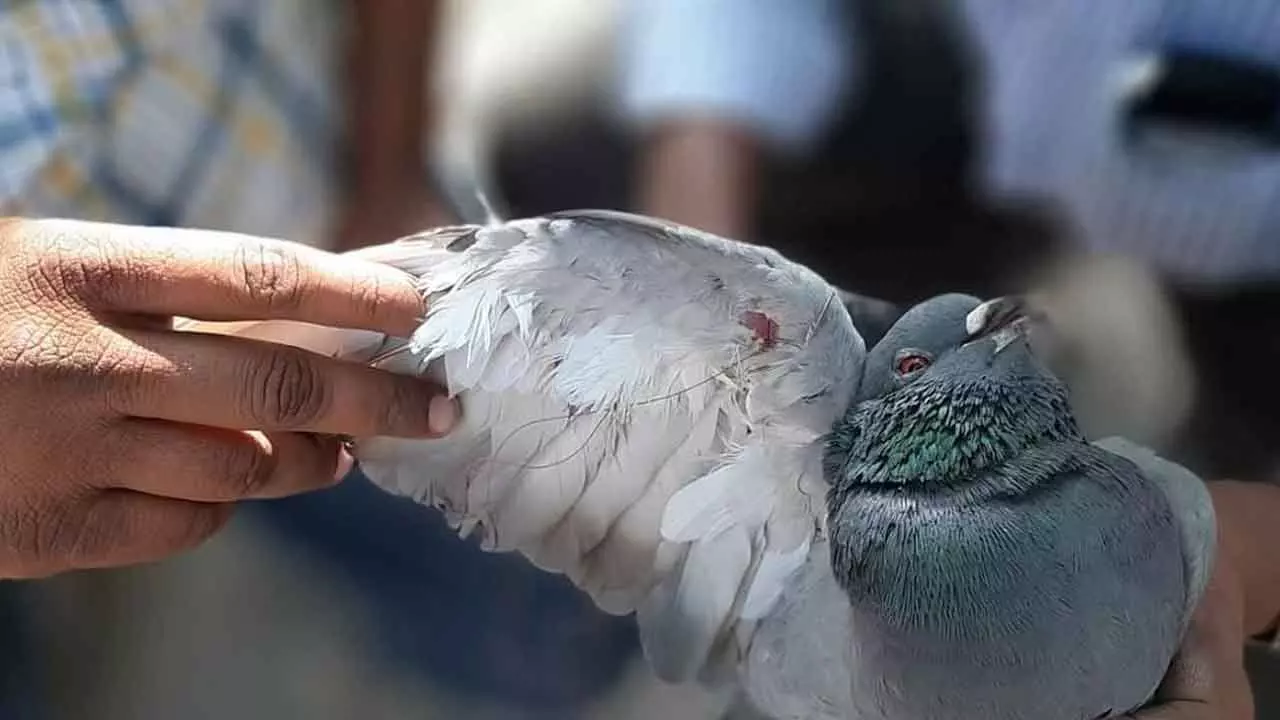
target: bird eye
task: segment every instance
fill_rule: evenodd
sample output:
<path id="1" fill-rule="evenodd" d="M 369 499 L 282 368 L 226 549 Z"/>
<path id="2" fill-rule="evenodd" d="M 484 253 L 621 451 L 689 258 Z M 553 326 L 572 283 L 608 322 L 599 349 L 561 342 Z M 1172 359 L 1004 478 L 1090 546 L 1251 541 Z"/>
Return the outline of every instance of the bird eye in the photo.
<path id="1" fill-rule="evenodd" d="M 907 376 L 915 374 L 924 370 L 931 364 L 931 359 L 925 355 L 913 353 L 907 354 L 897 359 L 895 367 L 896 373 L 900 376 Z"/>

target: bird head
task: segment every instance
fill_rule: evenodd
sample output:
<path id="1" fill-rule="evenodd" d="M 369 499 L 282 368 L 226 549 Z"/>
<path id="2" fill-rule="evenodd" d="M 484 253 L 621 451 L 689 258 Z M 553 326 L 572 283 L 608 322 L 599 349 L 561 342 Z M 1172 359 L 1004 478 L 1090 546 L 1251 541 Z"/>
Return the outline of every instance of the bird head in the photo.
<path id="1" fill-rule="evenodd" d="M 855 401 L 829 437 L 823 470 L 834 492 L 844 492 L 855 486 L 950 486 L 967 481 L 1028 447 L 1059 438 L 1079 436 L 1064 387 L 1037 356 L 1036 347 L 1046 344 L 1050 329 L 1022 297 L 1010 296 L 983 302 L 969 295 L 947 294 L 921 303 L 904 314 L 869 353 Z"/>

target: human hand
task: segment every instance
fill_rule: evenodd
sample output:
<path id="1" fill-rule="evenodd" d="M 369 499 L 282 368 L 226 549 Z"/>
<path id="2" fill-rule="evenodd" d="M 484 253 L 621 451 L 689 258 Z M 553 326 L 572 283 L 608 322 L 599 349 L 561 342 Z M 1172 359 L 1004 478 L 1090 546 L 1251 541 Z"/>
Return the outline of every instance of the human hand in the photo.
<path id="1" fill-rule="evenodd" d="M 58 221 L 0 221 L 0 404 L 7 422 L 0 440 L 0 577 L 34 577 L 70 570 L 152 561 L 198 544 L 226 523 L 237 500 L 290 495 L 330 485 L 345 468 L 339 435 L 431 436 L 443 433 L 457 415 L 453 403 L 431 384 L 281 346 L 233 337 L 174 331 L 174 315 L 219 321 L 279 318 L 407 335 L 425 311 L 409 278 L 392 269 L 284 242 L 221 233 Z"/>
<path id="2" fill-rule="evenodd" d="M 1149 708 L 1128 716 L 1136 720 L 1252 720 L 1254 713 L 1252 693 L 1244 663 L 1245 630 L 1242 588 L 1229 544 L 1220 539 L 1213 574 L 1194 616 L 1186 639 Z"/>

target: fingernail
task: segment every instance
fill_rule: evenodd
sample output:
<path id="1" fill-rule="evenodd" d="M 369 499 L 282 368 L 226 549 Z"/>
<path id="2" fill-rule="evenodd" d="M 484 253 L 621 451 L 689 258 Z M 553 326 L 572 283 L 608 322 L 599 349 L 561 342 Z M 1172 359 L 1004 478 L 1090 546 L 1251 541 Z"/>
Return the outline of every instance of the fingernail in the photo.
<path id="1" fill-rule="evenodd" d="M 338 464 L 334 476 L 334 482 L 340 482 L 352 471 L 355 461 L 353 457 L 344 449 L 340 450 Z"/>
<path id="2" fill-rule="evenodd" d="M 460 411 L 456 399 L 443 395 L 437 395 L 429 402 L 428 428 L 432 434 L 438 436 L 446 434 L 456 426 Z"/>

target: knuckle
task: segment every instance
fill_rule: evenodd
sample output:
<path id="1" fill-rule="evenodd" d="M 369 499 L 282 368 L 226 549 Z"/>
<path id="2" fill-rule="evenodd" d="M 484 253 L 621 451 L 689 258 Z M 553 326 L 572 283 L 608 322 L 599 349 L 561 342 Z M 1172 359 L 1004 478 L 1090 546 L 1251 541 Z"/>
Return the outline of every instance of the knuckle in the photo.
<path id="1" fill-rule="evenodd" d="M 28 276 L 35 290 L 45 299 L 75 300 L 88 305 L 110 305 L 129 301 L 129 288 L 134 285 L 128 280 L 136 272 L 129 261 L 129 255 L 114 241 L 105 237 L 88 237 L 70 230 L 50 229 L 28 250 Z"/>
<path id="2" fill-rule="evenodd" d="M 62 379 L 81 376 L 97 365 L 103 353 L 97 346 L 93 332 L 69 332 L 52 322 L 44 322 L 39 318 L 30 317 L 12 322 L 6 329 L 4 337 L 0 342 L 0 362 L 8 370 L 50 379 Z"/>
<path id="3" fill-rule="evenodd" d="M 80 400 L 94 399 L 108 411 L 124 412 L 146 388 L 145 378 L 148 373 L 148 357 L 142 349 L 115 342 L 99 328 L 79 329 L 60 327 L 58 323 L 34 316 L 10 322 L 0 340 L 0 379 L 21 380 L 21 394 L 34 398 L 53 389 L 72 390 Z"/>
<path id="4" fill-rule="evenodd" d="M 174 513 L 181 513 L 181 517 L 175 517 L 171 531 L 165 539 L 163 550 L 170 551 L 178 551 L 197 546 L 218 532 L 226 524 L 229 514 L 226 508 L 215 505 L 189 505 L 178 509 L 174 508 Z"/>
<path id="5" fill-rule="evenodd" d="M 235 257 L 239 279 L 243 289 L 253 300 L 262 304 L 270 310 L 279 311 L 296 309 L 302 303 L 305 292 L 305 274 L 302 261 L 296 252 L 280 244 L 260 241 L 242 243 L 236 250 Z"/>
<path id="6" fill-rule="evenodd" d="M 152 372 L 146 354 L 139 349 L 113 350 L 99 352 L 89 375 L 103 400 L 103 404 L 108 411 L 117 415 L 129 415 L 145 405 L 153 392 Z"/>
<path id="7" fill-rule="evenodd" d="M 387 286 L 384 279 L 377 274 L 371 274 L 367 277 L 358 279 L 354 282 L 349 296 L 354 310 L 359 317 L 372 319 L 378 317 L 389 296 L 390 290 Z"/>
<path id="8" fill-rule="evenodd" d="M 114 543 L 118 543 L 128 531 L 126 517 L 117 504 L 101 501 L 76 503 L 60 512 L 52 513 L 36 532 L 36 542 L 34 550 L 36 556 L 64 562 L 71 567 L 76 567 L 92 561 L 106 554 Z"/>
<path id="9" fill-rule="evenodd" d="M 329 402 L 329 393 L 318 368 L 300 351 L 288 347 L 268 351 L 264 359 L 252 365 L 248 373 L 248 409 L 253 419 L 267 426 L 300 427 L 310 424 L 324 413 Z"/>
<path id="10" fill-rule="evenodd" d="M 427 412 L 423 404 L 422 393 L 412 382 L 398 377 L 386 377 L 387 387 L 378 417 L 377 429 L 380 434 L 391 434 L 405 429 L 411 425 L 425 427 Z"/>
<path id="11" fill-rule="evenodd" d="M 77 263 L 57 252 L 35 254 L 27 260 L 26 274 L 31 286 L 39 298 L 47 300 L 56 300 L 64 302 L 73 298 L 77 293 L 79 281 L 77 274 Z"/>
<path id="12" fill-rule="evenodd" d="M 72 345 L 57 331 L 55 323 L 43 322 L 38 318 L 29 316 L 11 321 L 7 326 L 4 334 L 0 341 L 0 363 L 9 371 L 46 366 L 69 353 L 63 346 Z"/>
<path id="13" fill-rule="evenodd" d="M 5 554 L 11 556 L 5 564 L 7 571 L 14 571 L 23 576 L 65 568 L 67 564 L 66 558 L 57 558 L 44 541 L 47 525 L 56 520 L 59 514 L 51 504 L 33 500 L 24 494 L 9 505 L 0 519 L 0 537 L 4 538 Z"/>
<path id="14" fill-rule="evenodd" d="M 228 488 L 232 499 L 253 497 L 268 483 L 272 469 L 268 455 L 250 441 L 241 443 L 223 443 L 219 445 L 213 465 L 217 480 L 221 486 Z"/>

